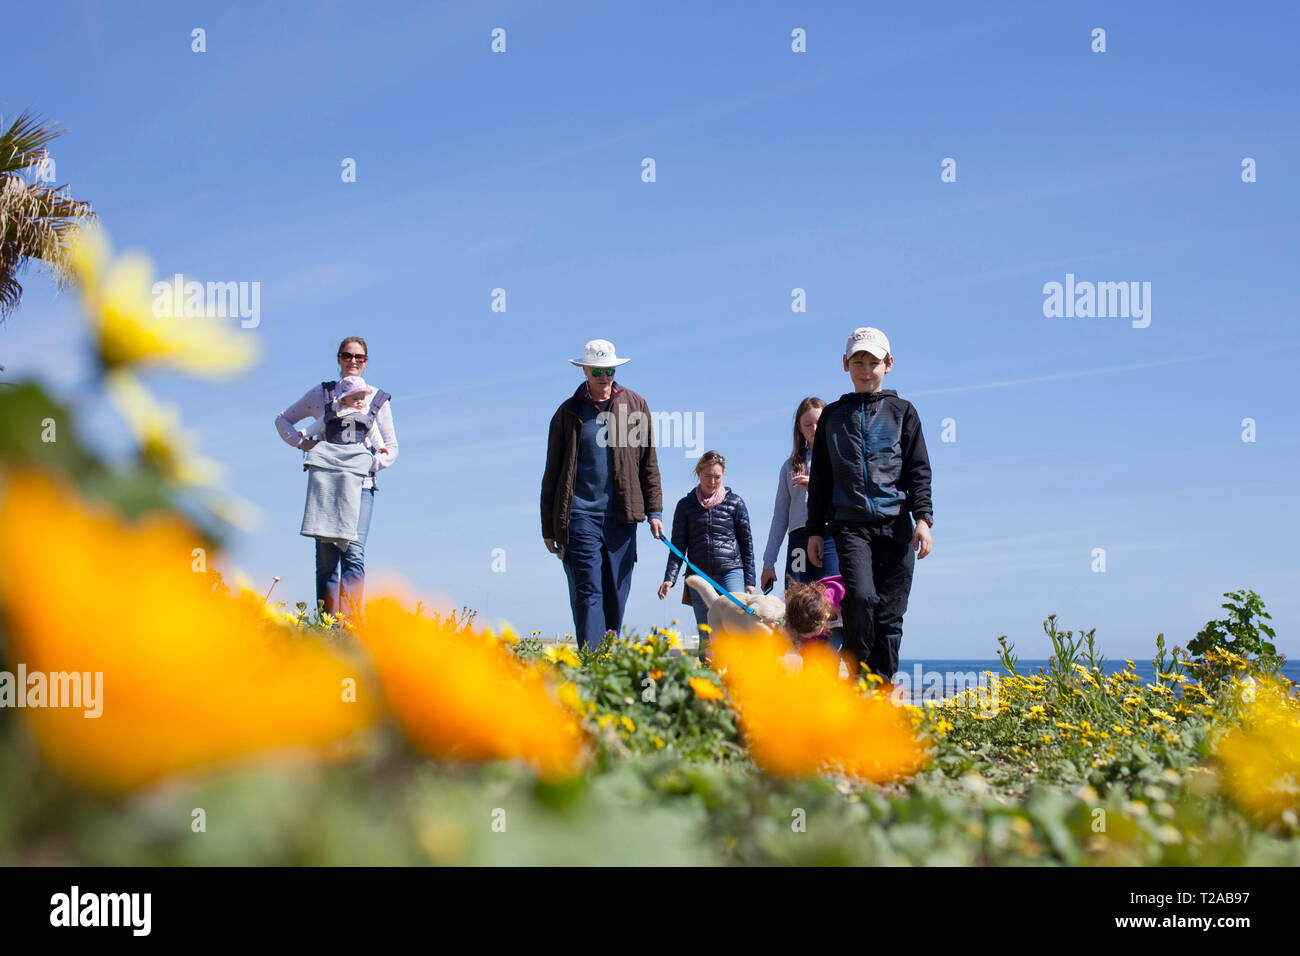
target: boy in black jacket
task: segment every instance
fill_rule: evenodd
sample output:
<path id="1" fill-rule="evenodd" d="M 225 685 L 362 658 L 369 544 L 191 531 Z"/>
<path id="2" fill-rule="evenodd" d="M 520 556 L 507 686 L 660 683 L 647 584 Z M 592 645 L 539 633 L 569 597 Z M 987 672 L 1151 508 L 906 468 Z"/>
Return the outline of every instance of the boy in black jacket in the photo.
<path id="1" fill-rule="evenodd" d="M 808 489 L 808 558 L 820 568 L 826 532 L 833 536 L 846 589 L 842 610 L 844 625 L 843 650 L 855 672 L 859 663 L 889 682 L 897 672 L 904 614 L 910 590 L 916 553 L 923 559 L 932 549 L 931 471 L 919 418 L 912 404 L 881 388 L 884 376 L 894 365 L 887 337 L 876 328 L 859 328 L 849 337 L 842 364 L 850 374 L 855 389 L 824 408 L 814 438 Z"/>

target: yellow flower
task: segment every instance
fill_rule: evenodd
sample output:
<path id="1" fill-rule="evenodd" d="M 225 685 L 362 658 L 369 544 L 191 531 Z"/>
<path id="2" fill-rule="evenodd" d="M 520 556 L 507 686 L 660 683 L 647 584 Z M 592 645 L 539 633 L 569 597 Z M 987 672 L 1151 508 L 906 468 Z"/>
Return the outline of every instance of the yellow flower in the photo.
<path id="1" fill-rule="evenodd" d="M 545 659 L 554 663 L 562 663 L 572 667 L 579 667 L 581 662 L 574 650 L 566 645 L 550 645 L 544 652 Z"/>
<path id="2" fill-rule="evenodd" d="M 1254 702 L 1248 702 L 1243 712 L 1241 726 L 1228 729 L 1217 738 L 1214 747 L 1215 757 L 1224 770 L 1224 781 L 1229 792 L 1235 800 L 1265 820 L 1276 821 L 1288 810 L 1295 811 L 1300 805 L 1300 702 L 1288 694 L 1285 686 L 1275 681 L 1260 681 Z"/>
<path id="3" fill-rule="evenodd" d="M 101 716 L 87 720 L 85 707 L 39 707 L 22 711 L 45 758 L 68 776 L 96 789 L 120 790 L 146 785 L 174 773 L 215 766 L 249 754 L 292 747 L 320 759 L 338 756 L 335 743 L 374 722 L 378 709 L 357 665 L 279 627 L 264 627 L 264 605 L 214 593 L 206 576 L 191 571 L 191 551 L 202 539 L 176 518 L 157 518 L 132 525 L 83 504 L 72 489 L 31 474 L 10 478 L 0 508 L 0 597 L 8 623 L 11 662 L 23 662 L 29 672 L 102 674 Z"/>
<path id="4" fill-rule="evenodd" d="M 690 679 L 689 684 L 697 697 L 707 700 L 717 700 L 723 698 L 724 693 L 718 686 L 704 678 L 698 677 L 694 677 Z"/>
<path id="5" fill-rule="evenodd" d="M 619 719 L 620 724 L 630 733 L 635 732 L 636 726 L 633 720 L 626 715 L 622 715 Z"/>
<path id="6" fill-rule="evenodd" d="M 743 736 L 756 762 L 774 775 L 793 777 L 811 775 L 833 766 L 850 776 L 881 781 L 914 773 L 927 763 L 926 745 L 905 712 L 882 693 L 863 698 L 850 683 L 839 680 L 839 658 L 825 646 L 813 645 L 802 648 L 802 667 L 793 673 L 782 660 L 794 648 L 782 635 L 721 635 L 715 638 L 715 656 L 725 670 L 724 679 L 735 703 Z"/>
<path id="7" fill-rule="evenodd" d="M 98 228 L 80 231 L 71 243 L 71 260 L 85 311 L 97 337 L 97 352 L 101 363 L 107 370 L 149 364 L 169 365 L 198 376 L 221 377 L 243 369 L 255 360 L 257 351 L 254 339 L 229 326 L 226 320 L 208 314 L 170 316 L 171 290 L 155 296 L 152 266 L 147 258 L 132 253 L 112 260 L 108 242 Z"/>
<path id="8" fill-rule="evenodd" d="M 136 438 L 142 457 L 170 480 L 184 485 L 215 485 L 221 475 L 220 467 L 215 463 L 195 456 L 190 449 L 190 436 L 180 430 L 180 415 L 173 407 L 158 405 L 133 375 L 119 371 L 109 375 L 106 382 L 106 392 L 121 412 Z"/>
<path id="9" fill-rule="evenodd" d="M 494 640 L 474 632 L 458 632 L 405 610 L 393 599 L 383 598 L 368 604 L 360 636 L 371 656 L 387 705 L 415 746 L 431 754 L 464 761 L 519 758 L 546 778 L 561 778 L 578 772 L 586 759 L 585 739 L 577 716 L 552 696 L 543 672 L 519 663 L 510 651 Z"/>
<path id="10" fill-rule="evenodd" d="M 656 669 L 651 671 L 648 676 L 653 680 L 658 680 L 662 678 L 664 673 L 661 669 Z"/>
<path id="11" fill-rule="evenodd" d="M 651 739 L 657 749 L 662 749 L 666 745 L 664 741 L 655 734 Z"/>
<path id="12" fill-rule="evenodd" d="M 572 682 L 564 681 L 558 689 L 558 696 L 562 703 L 580 715 L 585 713 L 587 705 L 581 696 L 576 686 Z"/>
<path id="13" fill-rule="evenodd" d="M 712 630 L 710 626 L 706 624 L 700 624 L 696 627 L 700 632 L 707 635 L 712 633 Z"/>

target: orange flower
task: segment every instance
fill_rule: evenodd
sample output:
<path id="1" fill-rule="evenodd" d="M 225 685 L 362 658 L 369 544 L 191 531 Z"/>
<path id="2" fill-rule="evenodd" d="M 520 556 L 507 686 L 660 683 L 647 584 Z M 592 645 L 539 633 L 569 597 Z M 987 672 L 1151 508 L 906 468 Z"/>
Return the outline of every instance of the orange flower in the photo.
<path id="1" fill-rule="evenodd" d="M 877 782 L 914 773 L 926 764 L 926 746 L 902 707 L 895 706 L 887 696 L 862 697 L 850 682 L 839 679 L 839 658 L 822 644 L 804 647 L 802 669 L 792 672 L 781 659 L 794 649 L 782 635 L 723 635 L 716 639 L 714 655 L 733 698 L 744 737 L 755 761 L 771 773 L 791 777 L 811 775 L 830 768 Z"/>
<path id="2" fill-rule="evenodd" d="M 693 691 L 699 698 L 707 700 L 718 700 L 724 698 L 724 692 L 718 686 L 704 678 L 698 677 L 690 678 L 689 684 Z"/>
<path id="3" fill-rule="evenodd" d="M 520 758 L 548 779 L 569 776 L 580 770 L 588 753 L 580 719 L 553 697 L 543 671 L 523 665 L 495 641 L 476 633 L 455 633 L 429 619 L 407 612 L 393 599 L 381 599 L 367 604 L 365 621 L 358 633 L 371 654 L 388 708 L 416 746 L 433 755 L 468 761 Z"/>
<path id="4" fill-rule="evenodd" d="M 143 785 L 174 773 L 221 763 L 235 757 L 277 748 L 307 748 L 318 756 L 332 755 L 331 743 L 373 722 L 375 707 L 358 683 L 358 669 L 317 643 L 292 637 L 286 629 L 269 628 L 237 600 L 213 593 L 210 580 L 192 569 L 198 535 L 174 517 L 132 525 L 82 504 L 72 490 L 30 473 L 10 479 L 0 508 L 0 599 L 8 624 L 11 668 L 22 664 L 28 674 L 82 674 L 83 706 L 24 708 L 23 713 L 44 756 L 68 776 L 96 788 L 121 789 Z M 92 708 L 83 695 L 98 683 L 102 692 Z"/>

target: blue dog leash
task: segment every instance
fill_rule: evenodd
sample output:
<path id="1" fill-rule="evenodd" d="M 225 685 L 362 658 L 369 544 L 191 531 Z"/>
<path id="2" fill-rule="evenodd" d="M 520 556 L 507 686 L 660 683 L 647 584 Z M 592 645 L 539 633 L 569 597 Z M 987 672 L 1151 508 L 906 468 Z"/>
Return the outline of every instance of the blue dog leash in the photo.
<path id="1" fill-rule="evenodd" d="M 719 593 L 734 603 L 748 614 L 755 615 L 754 609 L 746 605 L 723 588 L 709 576 L 689 561 L 681 551 L 677 549 L 665 535 L 661 539 L 671 551 L 683 561 L 689 568 L 706 581 Z"/>

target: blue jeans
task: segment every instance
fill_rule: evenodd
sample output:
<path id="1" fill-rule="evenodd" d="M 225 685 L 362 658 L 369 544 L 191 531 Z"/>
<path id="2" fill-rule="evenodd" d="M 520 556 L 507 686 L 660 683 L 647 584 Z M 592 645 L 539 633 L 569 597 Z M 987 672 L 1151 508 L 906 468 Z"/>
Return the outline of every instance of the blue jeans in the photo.
<path id="1" fill-rule="evenodd" d="M 806 527 L 790 531 L 787 546 L 786 574 L 801 583 L 808 583 L 822 578 L 840 574 L 838 558 L 833 537 L 828 533 L 823 536 L 823 564 L 821 568 L 816 567 L 807 556 L 807 542 L 809 536 Z M 801 552 L 802 570 L 794 570 L 796 550 Z"/>
<path id="2" fill-rule="evenodd" d="M 316 539 L 316 593 L 318 602 L 323 602 L 325 612 L 332 614 L 340 613 L 340 575 L 339 568 L 341 563 L 342 605 L 353 613 L 359 612 L 362 608 L 364 584 L 364 551 L 370 525 L 375 489 L 362 489 L 357 529 L 358 538 L 341 551 L 335 544 Z"/>
<path id="3" fill-rule="evenodd" d="M 612 516 L 573 512 L 570 516 L 567 542 L 564 548 L 563 562 L 567 578 L 576 638 L 580 647 L 595 649 L 609 630 L 621 635 L 623 615 L 630 591 L 631 575 L 636 559 L 636 523 L 620 524 Z"/>

